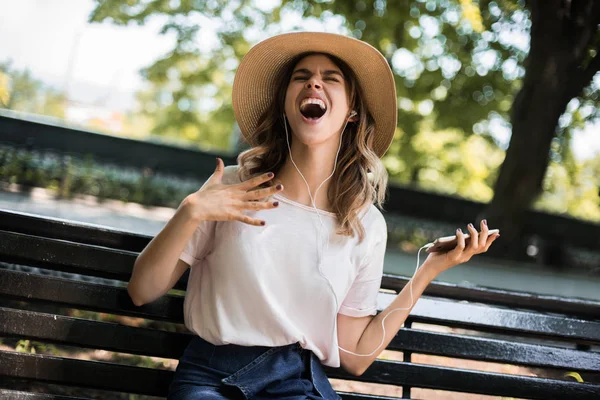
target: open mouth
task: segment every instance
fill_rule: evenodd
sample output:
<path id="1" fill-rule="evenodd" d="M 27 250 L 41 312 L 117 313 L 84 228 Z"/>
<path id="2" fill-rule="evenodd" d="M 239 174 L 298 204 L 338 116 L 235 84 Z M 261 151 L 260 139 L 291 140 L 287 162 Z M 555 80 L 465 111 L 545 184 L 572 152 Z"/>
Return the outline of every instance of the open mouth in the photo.
<path id="1" fill-rule="evenodd" d="M 301 102 L 300 107 L 300 111 L 302 115 L 306 118 L 310 120 L 318 120 L 324 115 L 327 110 L 325 104 L 322 100 L 313 98 L 306 98 Z"/>

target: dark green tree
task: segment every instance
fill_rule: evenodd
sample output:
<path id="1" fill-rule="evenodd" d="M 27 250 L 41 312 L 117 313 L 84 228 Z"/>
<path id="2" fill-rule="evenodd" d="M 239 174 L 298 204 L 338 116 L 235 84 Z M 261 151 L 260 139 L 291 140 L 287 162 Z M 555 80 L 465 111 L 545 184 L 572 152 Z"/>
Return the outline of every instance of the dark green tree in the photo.
<path id="1" fill-rule="evenodd" d="M 511 109 L 512 137 L 494 189 L 494 197 L 486 213 L 495 224 L 509 233 L 517 234 L 524 213 L 541 191 L 550 157 L 570 156 L 567 151 L 572 128 L 581 124 L 581 120 L 599 119 L 598 111 L 582 116 L 580 106 L 573 114 L 567 113 L 567 105 L 575 99 L 575 103 L 589 105 L 597 110 L 600 103 L 600 87 L 592 84 L 592 80 L 600 68 L 600 2 L 593 0 L 529 0 L 526 4 L 531 16 L 530 49 L 525 63 L 526 73 Z M 567 116 L 575 114 L 575 122 L 558 124 L 561 116 Z M 557 144 L 558 152 L 552 148 L 553 141 Z"/>

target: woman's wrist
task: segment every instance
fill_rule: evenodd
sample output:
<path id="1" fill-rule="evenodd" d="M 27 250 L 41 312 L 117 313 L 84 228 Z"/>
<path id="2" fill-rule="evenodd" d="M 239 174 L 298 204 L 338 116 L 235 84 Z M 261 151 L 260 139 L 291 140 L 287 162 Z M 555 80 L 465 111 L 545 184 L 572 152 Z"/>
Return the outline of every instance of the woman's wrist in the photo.
<path id="1" fill-rule="evenodd" d="M 176 212 L 183 215 L 187 219 L 192 221 L 197 224 L 207 219 L 206 218 L 203 208 L 196 202 L 191 200 L 189 195 L 181 203 L 177 211 Z"/>
<path id="2" fill-rule="evenodd" d="M 435 261 L 430 259 L 426 259 L 423 263 L 419 269 L 423 274 L 429 281 L 433 281 L 438 275 L 446 269 L 439 261 Z"/>

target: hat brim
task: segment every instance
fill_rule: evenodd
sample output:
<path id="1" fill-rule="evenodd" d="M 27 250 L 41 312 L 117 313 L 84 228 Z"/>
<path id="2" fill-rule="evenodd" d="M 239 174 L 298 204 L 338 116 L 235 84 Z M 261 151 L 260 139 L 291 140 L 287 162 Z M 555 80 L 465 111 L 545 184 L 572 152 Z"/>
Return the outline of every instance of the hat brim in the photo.
<path id="1" fill-rule="evenodd" d="M 232 102 L 235 116 L 243 136 L 250 145 L 254 145 L 254 136 L 259 119 L 271 105 L 275 94 L 276 79 L 286 65 L 298 55 L 307 52 L 318 52 L 332 55 L 344 61 L 352 70 L 356 76 L 369 112 L 375 121 L 375 136 L 373 140 L 373 150 L 380 158 L 386 152 L 393 138 L 397 121 L 396 91 L 393 74 L 387 61 L 379 51 L 367 43 L 359 40 L 337 34 L 314 32 L 295 32 L 275 36 L 258 43 L 244 56 L 236 73 L 232 93 Z"/>

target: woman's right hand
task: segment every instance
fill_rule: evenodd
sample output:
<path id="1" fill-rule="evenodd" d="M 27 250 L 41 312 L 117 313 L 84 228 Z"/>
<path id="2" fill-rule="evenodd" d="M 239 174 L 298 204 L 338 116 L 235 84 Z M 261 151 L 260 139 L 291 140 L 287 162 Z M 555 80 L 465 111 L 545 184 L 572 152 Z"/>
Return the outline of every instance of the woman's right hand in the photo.
<path id="1" fill-rule="evenodd" d="M 267 188 L 255 189 L 259 186 L 273 179 L 274 173 L 266 173 L 238 184 L 226 185 L 222 183 L 222 179 L 224 171 L 224 165 L 222 160 L 218 157 L 216 170 L 210 179 L 205 183 L 201 189 L 187 196 L 183 201 L 181 207 L 187 210 L 191 217 L 198 221 L 231 221 L 235 220 L 256 226 L 265 226 L 265 221 L 249 217 L 243 211 L 250 210 L 256 211 L 275 208 L 280 204 L 276 201 L 260 201 L 263 199 L 283 190 L 283 185 L 278 185 Z"/>

